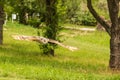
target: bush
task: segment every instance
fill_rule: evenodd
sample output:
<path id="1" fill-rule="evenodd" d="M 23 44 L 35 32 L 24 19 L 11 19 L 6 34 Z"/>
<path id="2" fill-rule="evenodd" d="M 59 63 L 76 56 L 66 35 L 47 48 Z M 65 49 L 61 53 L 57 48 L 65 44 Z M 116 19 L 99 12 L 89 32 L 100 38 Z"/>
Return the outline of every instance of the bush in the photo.
<path id="1" fill-rule="evenodd" d="M 36 28 L 39 28 L 40 22 L 40 20 L 38 19 L 29 19 L 28 24 L 29 25 L 30 25 Z"/>
<path id="2" fill-rule="evenodd" d="M 97 24 L 97 23 L 95 19 L 90 12 L 86 11 L 84 12 L 80 12 L 77 14 L 75 14 L 75 16 L 67 20 L 69 22 L 73 24 L 82 25 L 86 25 L 93 26 Z"/>
<path id="3" fill-rule="evenodd" d="M 92 26 L 97 24 L 95 23 L 97 23 L 95 19 L 90 12 L 84 12 L 84 14 L 80 17 L 82 17 L 81 21 L 82 25 L 91 25 Z"/>

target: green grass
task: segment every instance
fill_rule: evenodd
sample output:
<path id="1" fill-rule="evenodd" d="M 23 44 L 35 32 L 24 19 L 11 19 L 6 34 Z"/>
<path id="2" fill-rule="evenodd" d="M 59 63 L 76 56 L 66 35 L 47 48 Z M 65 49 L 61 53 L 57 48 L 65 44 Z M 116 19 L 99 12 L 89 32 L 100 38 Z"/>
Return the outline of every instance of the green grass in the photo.
<path id="1" fill-rule="evenodd" d="M 7 26 L 4 27 L 7 29 L 4 33 L 4 45 L 0 46 L 0 80 L 120 80 L 120 74 L 110 71 L 108 67 L 109 59 L 109 36 L 104 32 L 93 32 L 89 33 L 77 31 L 63 30 L 61 33 L 62 37 L 63 43 L 68 45 L 75 46 L 79 48 L 77 51 L 72 52 L 64 48 L 60 47 L 57 48 L 55 53 L 55 57 L 42 55 L 42 54 L 37 43 L 36 42 L 20 41 L 19 41 L 12 39 L 11 35 L 15 34 L 26 35 L 37 35 L 37 29 L 31 28 L 33 27 L 21 25 L 15 22 L 14 24 L 8 22 Z"/>

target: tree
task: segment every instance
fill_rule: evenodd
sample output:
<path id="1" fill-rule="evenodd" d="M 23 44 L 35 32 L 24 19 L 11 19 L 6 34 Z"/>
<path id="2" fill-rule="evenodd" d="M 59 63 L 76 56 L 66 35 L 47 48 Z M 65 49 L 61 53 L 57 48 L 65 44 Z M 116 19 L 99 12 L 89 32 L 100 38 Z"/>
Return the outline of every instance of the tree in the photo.
<path id="1" fill-rule="evenodd" d="M 46 26 L 46 30 L 44 35 L 45 37 L 50 39 L 57 40 L 58 31 L 59 31 L 58 21 L 57 6 L 57 0 L 46 0 L 46 14 L 45 21 L 47 28 Z M 43 50 L 43 53 L 48 55 L 49 54 L 53 56 L 54 56 L 54 50 L 56 45 L 52 43 L 47 43 L 49 44 L 46 44 L 42 46 Z"/>
<path id="2" fill-rule="evenodd" d="M 32 6 L 32 3 L 37 1 L 33 0 L 16 0 L 12 1 L 14 0 L 9 0 L 8 3 L 11 7 L 12 6 L 13 9 L 15 9 L 11 12 L 14 13 L 18 13 L 19 17 L 19 23 L 27 25 L 25 24 L 28 24 L 28 13 L 32 11 L 33 8 L 36 8 Z M 10 16 L 11 16 L 11 15 L 10 14 Z"/>
<path id="3" fill-rule="evenodd" d="M 4 2 L 0 2 L 0 44 L 3 44 L 3 30 L 4 18 Z"/>
<path id="4" fill-rule="evenodd" d="M 32 0 L 19 0 L 16 2 L 20 5 L 17 5 L 16 10 L 18 9 L 19 19 L 19 23 L 26 24 L 24 25 L 28 24 L 28 13 L 30 10 L 31 2 L 34 0 L 30 1 Z"/>
<path id="5" fill-rule="evenodd" d="M 27 24 L 27 16 L 26 18 L 27 11 L 27 7 L 25 5 L 24 0 L 22 0 L 20 1 L 19 10 L 19 23 L 26 24 Z"/>
<path id="6" fill-rule="evenodd" d="M 96 19 L 102 26 L 103 24 L 103 26 L 107 32 L 110 36 L 110 56 L 109 67 L 112 69 L 116 70 L 120 70 L 120 18 L 118 14 L 119 14 L 119 4 L 120 0 L 107 0 L 107 3 L 109 11 L 109 16 L 111 21 L 111 25 L 107 24 L 107 22 L 100 17 L 95 10 L 92 5 L 92 4 L 91 0 L 87 0 L 87 5 L 89 10 Z"/>

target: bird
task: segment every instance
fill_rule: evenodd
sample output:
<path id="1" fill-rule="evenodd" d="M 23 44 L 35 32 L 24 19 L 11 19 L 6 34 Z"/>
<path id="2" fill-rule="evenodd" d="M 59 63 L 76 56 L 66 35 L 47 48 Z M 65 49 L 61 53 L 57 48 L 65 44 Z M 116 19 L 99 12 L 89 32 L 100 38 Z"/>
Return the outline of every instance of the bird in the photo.
<path id="1" fill-rule="evenodd" d="M 35 41 L 39 43 L 45 44 L 49 43 L 53 43 L 65 48 L 70 49 L 68 50 L 73 51 L 78 50 L 78 48 L 76 47 L 65 45 L 62 43 L 61 43 L 58 41 L 52 39 L 44 38 L 46 37 L 37 36 L 33 36 L 19 35 L 12 35 L 13 39 L 18 40 L 22 40 L 31 41 Z"/>

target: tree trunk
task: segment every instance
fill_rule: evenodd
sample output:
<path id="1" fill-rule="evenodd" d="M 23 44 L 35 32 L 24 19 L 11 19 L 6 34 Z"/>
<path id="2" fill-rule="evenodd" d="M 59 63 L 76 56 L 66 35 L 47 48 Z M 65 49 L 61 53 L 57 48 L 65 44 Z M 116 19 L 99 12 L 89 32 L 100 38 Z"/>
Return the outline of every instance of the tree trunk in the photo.
<path id="1" fill-rule="evenodd" d="M 19 23 L 27 25 L 27 20 L 28 22 L 27 16 L 28 18 L 26 11 L 26 9 L 24 8 L 20 10 L 19 13 Z"/>
<path id="2" fill-rule="evenodd" d="M 26 25 L 27 23 L 27 16 L 26 18 L 27 9 L 24 5 L 24 0 L 21 0 L 21 2 L 19 8 L 19 23 L 24 24 Z"/>
<path id="3" fill-rule="evenodd" d="M 106 22 L 100 18 L 100 17 L 93 8 L 92 5 L 91 0 L 87 0 L 87 2 L 88 8 L 93 15 L 96 19 L 106 30 L 110 36 L 111 40 L 110 38 L 110 56 L 109 67 L 112 69 L 116 70 L 120 70 L 120 18 L 118 17 L 119 11 L 119 2 L 120 0 L 107 0 L 109 12 L 109 14 L 111 21 L 112 25 L 110 26 L 106 23 L 108 22 Z"/>
<path id="4" fill-rule="evenodd" d="M 58 29 L 58 21 L 57 8 L 56 6 L 57 0 L 46 0 L 46 18 L 45 19 L 47 20 L 45 20 L 47 28 L 46 26 L 45 38 L 46 37 L 50 39 L 56 40 Z M 48 55 L 49 54 L 54 56 L 54 50 L 56 45 L 52 43 L 48 43 L 50 44 L 43 45 L 44 51 L 43 49 L 43 53 Z"/>
<path id="5" fill-rule="evenodd" d="M 116 32 L 111 34 L 110 45 L 110 60 L 109 65 L 111 69 L 113 69 L 120 70 L 120 29 L 119 32 L 114 30 L 112 31 Z"/>
<path id="6" fill-rule="evenodd" d="M 107 0 L 108 4 L 109 11 L 110 17 L 112 24 L 111 28 L 111 32 L 110 47 L 110 60 L 109 65 L 111 69 L 113 69 L 120 70 L 120 26 L 119 22 L 120 22 L 118 18 L 119 8 L 119 0 Z"/>
<path id="7" fill-rule="evenodd" d="M 0 5 L 0 44 L 3 44 L 3 30 L 4 18 L 4 14 L 3 5 Z"/>

